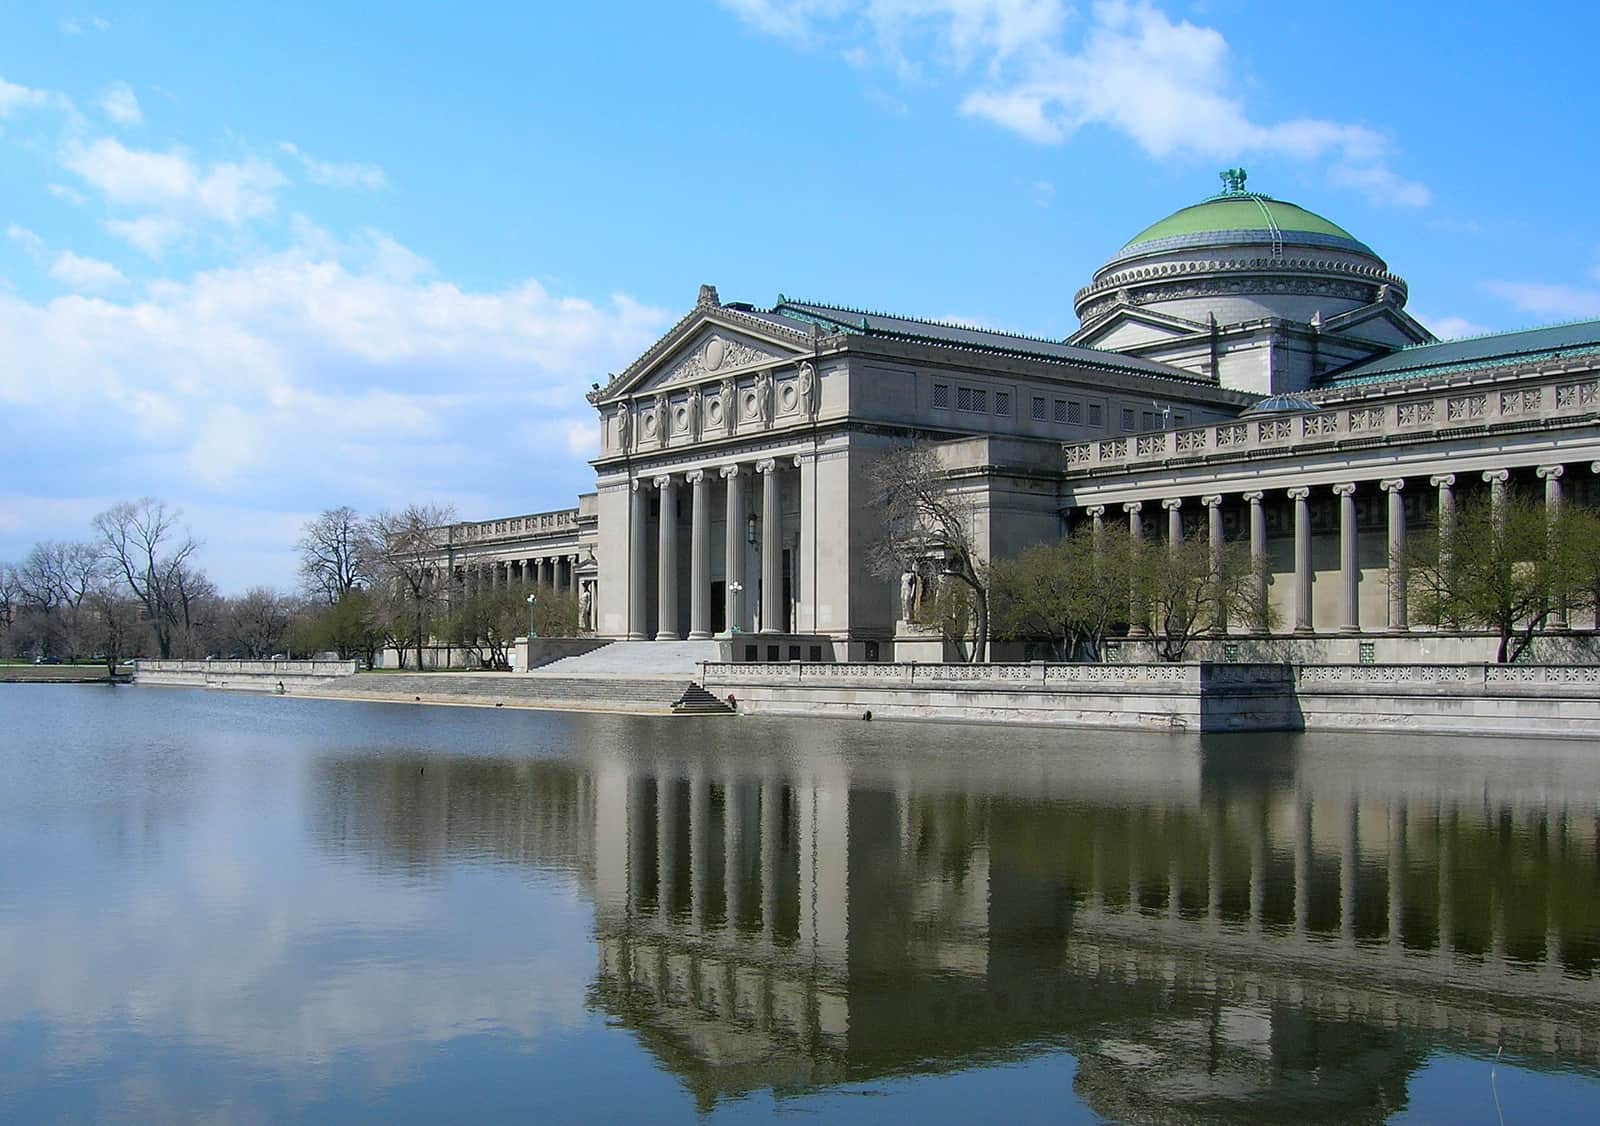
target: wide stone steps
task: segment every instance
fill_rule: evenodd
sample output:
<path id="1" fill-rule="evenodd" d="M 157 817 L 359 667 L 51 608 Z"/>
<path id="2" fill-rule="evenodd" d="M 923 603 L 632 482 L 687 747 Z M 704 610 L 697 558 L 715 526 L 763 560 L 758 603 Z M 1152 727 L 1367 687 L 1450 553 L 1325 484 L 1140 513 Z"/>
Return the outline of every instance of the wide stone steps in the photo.
<path id="1" fill-rule="evenodd" d="M 700 662 L 721 660 L 720 642 L 712 641 L 617 641 L 587 653 L 562 659 L 540 667 L 527 675 L 535 677 L 591 676 L 654 677 L 677 676 L 688 678 L 700 674 Z"/>
<path id="2" fill-rule="evenodd" d="M 672 706 L 673 714 L 733 714 L 733 709 L 721 699 L 697 683 L 691 682 L 680 697 Z"/>

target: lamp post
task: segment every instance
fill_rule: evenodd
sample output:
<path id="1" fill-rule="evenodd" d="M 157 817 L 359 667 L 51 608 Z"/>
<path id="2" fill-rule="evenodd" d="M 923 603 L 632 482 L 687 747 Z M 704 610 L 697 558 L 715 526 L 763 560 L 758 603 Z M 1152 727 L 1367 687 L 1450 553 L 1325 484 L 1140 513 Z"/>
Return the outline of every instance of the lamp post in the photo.
<path id="1" fill-rule="evenodd" d="M 527 604 L 529 608 L 529 630 L 528 635 L 531 640 L 537 637 L 534 622 L 534 611 L 536 600 L 536 594 L 530 593 L 526 599 Z"/>
<path id="2" fill-rule="evenodd" d="M 733 596 L 734 620 L 728 624 L 730 635 L 736 635 L 742 632 L 739 627 L 740 612 L 742 608 L 741 596 L 744 589 L 743 584 L 735 581 L 728 584 L 728 589 Z"/>

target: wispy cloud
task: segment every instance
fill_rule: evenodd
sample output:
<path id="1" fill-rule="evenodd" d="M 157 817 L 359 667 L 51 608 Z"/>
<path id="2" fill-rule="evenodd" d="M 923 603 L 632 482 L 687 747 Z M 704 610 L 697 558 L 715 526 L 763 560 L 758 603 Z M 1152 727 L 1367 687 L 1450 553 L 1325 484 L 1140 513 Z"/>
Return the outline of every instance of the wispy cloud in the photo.
<path id="1" fill-rule="evenodd" d="M 1600 289 L 1559 284 L 1519 281 L 1497 281 L 1485 282 L 1484 287 L 1487 291 L 1505 301 L 1521 313 L 1544 319 L 1561 320 L 1600 318 Z"/>
<path id="2" fill-rule="evenodd" d="M 330 162 L 316 159 L 291 142 L 280 142 L 280 149 L 298 160 L 310 181 L 319 185 L 339 188 L 376 190 L 387 186 L 387 178 L 382 168 L 375 164 L 362 162 Z"/>
<path id="3" fill-rule="evenodd" d="M 0 118 L 5 118 L 19 111 L 31 108 L 41 107 L 51 102 L 51 95 L 46 91 L 32 88 L 10 82 L 0 76 Z"/>
<path id="4" fill-rule="evenodd" d="M 106 18 L 96 15 L 85 16 L 87 17 L 71 16 L 61 19 L 59 26 L 63 33 L 69 35 L 80 35 L 90 32 L 105 32 L 110 30 L 112 24 Z"/>
<path id="5" fill-rule="evenodd" d="M 1172 17 L 1154 4 L 1132 0 L 1100 0 L 1083 13 L 1059 0 L 725 0 L 722 4 L 755 29 L 796 43 L 833 47 L 858 67 L 877 59 L 904 77 L 931 65 L 952 71 L 971 84 L 960 103 L 961 114 L 991 122 L 1039 144 L 1061 145 L 1085 128 L 1108 128 L 1126 135 L 1155 160 L 1198 156 L 1225 160 L 1264 152 L 1325 165 L 1331 184 L 1360 192 L 1376 204 L 1419 208 L 1431 202 L 1430 189 L 1393 171 L 1391 140 L 1362 124 L 1310 118 L 1269 121 L 1252 114 L 1239 91 L 1231 47 L 1221 31 Z"/>
<path id="6" fill-rule="evenodd" d="M 117 267 L 110 263 L 87 257 L 68 251 L 52 254 L 43 238 L 33 231 L 12 222 L 7 229 L 7 239 L 18 245 L 35 264 L 46 270 L 50 277 L 76 292 L 97 293 L 125 284 L 127 279 Z"/>
<path id="7" fill-rule="evenodd" d="M 112 84 L 102 95 L 99 104 L 101 109 L 109 119 L 118 124 L 135 125 L 142 123 L 143 113 L 135 93 L 127 83 L 119 81 Z"/>

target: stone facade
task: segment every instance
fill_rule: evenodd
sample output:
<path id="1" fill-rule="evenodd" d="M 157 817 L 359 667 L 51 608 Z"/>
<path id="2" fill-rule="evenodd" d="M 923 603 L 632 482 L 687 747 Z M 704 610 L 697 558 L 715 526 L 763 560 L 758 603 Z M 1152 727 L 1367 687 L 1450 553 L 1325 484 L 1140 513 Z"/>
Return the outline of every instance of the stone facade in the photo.
<path id="1" fill-rule="evenodd" d="M 589 626 L 601 638 L 679 640 L 762 631 L 832 639 L 839 660 L 891 660 L 896 654 L 899 582 L 867 565 L 878 527 L 872 468 L 884 451 L 914 442 L 932 447 L 975 514 L 974 539 L 990 559 L 1063 534 L 1077 521 L 1125 520 L 1145 537 L 1195 536 L 1246 541 L 1268 565 L 1267 594 L 1291 636 L 1406 635 L 1418 629 L 1389 567 L 1411 530 L 1450 510 L 1466 490 L 1540 489 L 1551 505 L 1591 500 L 1600 450 L 1600 323 L 1440 345 L 1404 311 L 1406 284 L 1375 253 L 1320 217 L 1263 196 L 1233 192 L 1177 213 L 1116 254 L 1076 298 L 1085 327 L 1066 343 L 781 298 L 769 309 L 723 301 L 705 285 L 692 309 L 639 359 L 589 394 L 601 430 L 595 490 L 571 510 L 454 526 L 442 564 L 456 588 L 535 581 L 584 594 Z M 1231 222 L 1255 208 L 1267 217 L 1261 230 L 1191 230 L 1214 210 Z M 1299 392 L 1294 410 L 1261 410 L 1263 394 Z M 901 657 L 939 657 L 900 630 Z"/>

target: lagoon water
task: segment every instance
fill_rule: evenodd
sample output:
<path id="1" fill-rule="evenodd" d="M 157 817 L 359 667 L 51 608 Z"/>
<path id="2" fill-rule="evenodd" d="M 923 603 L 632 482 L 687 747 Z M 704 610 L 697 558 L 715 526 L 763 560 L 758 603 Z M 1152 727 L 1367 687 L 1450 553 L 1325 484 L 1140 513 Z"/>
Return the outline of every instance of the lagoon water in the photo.
<path id="1" fill-rule="evenodd" d="M 652 718 L 319 701 L 178 690 L 0 685 L 0 1121 L 274 1121 L 741 1120 L 799 1113 L 846 1121 L 1431 1122 L 1595 1121 L 1600 1115 L 1600 750 L 1594 743 L 1357 736 L 1196 737 L 868 723 Z"/>

